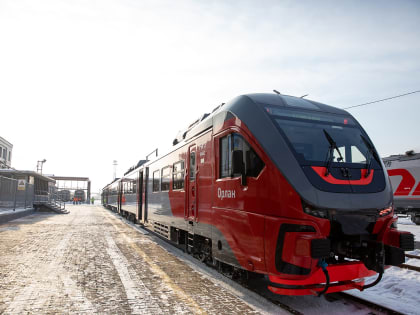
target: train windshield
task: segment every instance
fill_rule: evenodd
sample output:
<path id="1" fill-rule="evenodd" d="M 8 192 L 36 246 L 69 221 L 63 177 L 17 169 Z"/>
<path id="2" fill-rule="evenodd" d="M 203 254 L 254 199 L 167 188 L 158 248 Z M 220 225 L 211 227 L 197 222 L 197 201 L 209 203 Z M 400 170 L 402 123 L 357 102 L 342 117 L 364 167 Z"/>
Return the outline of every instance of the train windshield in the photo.
<path id="1" fill-rule="evenodd" d="M 353 118 L 349 116 L 302 110 L 297 110 L 266 106 L 266 110 L 289 143 L 301 165 L 315 165 L 319 163 L 324 163 L 330 158 L 332 163 L 361 164 L 360 168 L 371 162 L 371 166 L 375 168 L 379 166 L 377 159 L 377 155 L 367 136 Z"/>

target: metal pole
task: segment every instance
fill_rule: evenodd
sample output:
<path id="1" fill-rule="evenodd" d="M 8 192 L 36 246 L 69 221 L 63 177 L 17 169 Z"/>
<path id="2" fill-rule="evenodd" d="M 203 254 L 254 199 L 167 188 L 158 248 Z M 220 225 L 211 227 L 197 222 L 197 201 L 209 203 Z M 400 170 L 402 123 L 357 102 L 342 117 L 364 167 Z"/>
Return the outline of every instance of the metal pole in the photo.
<path id="1" fill-rule="evenodd" d="M 14 200 L 14 204 L 13 211 L 15 211 L 16 207 L 16 202 L 17 188 L 17 181 L 15 181 L 15 187 Z"/>
<path id="2" fill-rule="evenodd" d="M 88 181 L 87 186 L 87 198 L 86 203 L 89 204 L 90 204 L 91 194 L 91 183 L 92 182 Z"/>
<path id="3" fill-rule="evenodd" d="M 27 204 L 27 195 L 28 185 L 25 181 L 25 202 L 24 207 L 26 210 Z"/>

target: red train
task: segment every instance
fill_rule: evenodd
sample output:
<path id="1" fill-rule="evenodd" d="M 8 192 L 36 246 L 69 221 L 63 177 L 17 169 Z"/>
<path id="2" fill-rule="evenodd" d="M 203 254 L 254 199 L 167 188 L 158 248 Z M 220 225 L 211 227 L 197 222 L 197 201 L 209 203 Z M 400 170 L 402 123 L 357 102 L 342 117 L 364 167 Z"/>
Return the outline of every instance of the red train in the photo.
<path id="1" fill-rule="evenodd" d="M 346 111 L 302 98 L 275 94 L 247 94 L 221 105 L 192 124 L 173 141 L 173 150 L 150 161 L 141 161 L 121 178 L 103 188 L 102 199 L 104 206 L 140 223 L 208 263 L 213 264 L 226 272 L 258 275 L 265 280 L 269 291 L 284 295 L 303 295 L 328 293 L 356 288 L 364 290 L 364 277 L 379 274 L 377 284 L 387 265 L 399 265 L 405 261 L 404 251 L 414 249 L 414 237 L 411 233 L 398 231 L 393 211 L 392 189 L 384 166 L 368 136 L 355 119 Z"/>

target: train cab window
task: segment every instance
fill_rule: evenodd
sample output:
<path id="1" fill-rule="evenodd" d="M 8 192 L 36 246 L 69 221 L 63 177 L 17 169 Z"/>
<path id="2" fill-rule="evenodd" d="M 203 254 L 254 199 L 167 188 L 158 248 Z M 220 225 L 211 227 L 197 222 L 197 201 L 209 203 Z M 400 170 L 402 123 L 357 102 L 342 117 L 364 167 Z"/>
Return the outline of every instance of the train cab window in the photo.
<path id="1" fill-rule="evenodd" d="M 173 185 L 173 189 L 183 189 L 184 187 L 184 161 L 180 161 L 173 164 L 173 177 L 172 181 Z"/>
<path id="2" fill-rule="evenodd" d="M 161 191 L 168 191 L 170 186 L 170 166 L 167 166 L 161 170 Z"/>
<path id="3" fill-rule="evenodd" d="M 366 163 L 366 158 L 360 151 L 356 146 L 351 146 L 351 159 L 352 163 Z"/>
<path id="4" fill-rule="evenodd" d="M 160 178 L 159 176 L 160 170 L 157 170 L 153 172 L 153 186 L 152 191 L 155 192 L 159 191 L 159 185 L 160 183 L 159 178 Z"/>
<path id="5" fill-rule="evenodd" d="M 231 169 L 232 167 L 231 158 L 232 160 L 231 139 L 231 135 L 226 136 L 220 139 L 220 177 L 222 178 L 226 177 L 230 177 L 232 173 Z"/>
<path id="6" fill-rule="evenodd" d="M 243 174 L 238 173 L 234 173 L 232 162 L 234 154 L 242 156 L 242 162 L 246 176 L 251 177 L 257 177 L 265 166 L 264 162 L 260 158 L 245 139 L 240 135 L 236 133 L 232 133 L 220 139 L 220 178 L 231 177 L 238 177 Z"/>

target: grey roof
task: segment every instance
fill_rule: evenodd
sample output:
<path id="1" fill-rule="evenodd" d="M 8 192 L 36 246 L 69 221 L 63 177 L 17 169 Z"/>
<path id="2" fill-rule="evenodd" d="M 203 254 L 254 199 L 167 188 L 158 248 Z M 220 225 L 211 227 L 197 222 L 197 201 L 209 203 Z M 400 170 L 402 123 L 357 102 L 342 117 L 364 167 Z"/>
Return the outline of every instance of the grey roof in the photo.
<path id="1" fill-rule="evenodd" d="M 19 175 L 28 176 L 33 176 L 42 180 L 44 180 L 50 182 L 55 182 L 55 180 L 51 178 L 40 174 L 34 171 L 24 170 L 4 169 L 0 169 L 0 176 L 8 176 L 6 175 L 13 176 Z"/>

